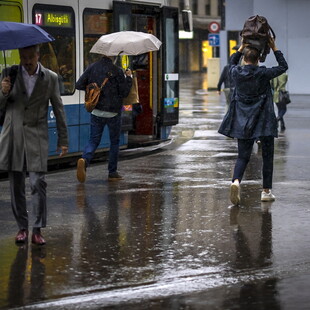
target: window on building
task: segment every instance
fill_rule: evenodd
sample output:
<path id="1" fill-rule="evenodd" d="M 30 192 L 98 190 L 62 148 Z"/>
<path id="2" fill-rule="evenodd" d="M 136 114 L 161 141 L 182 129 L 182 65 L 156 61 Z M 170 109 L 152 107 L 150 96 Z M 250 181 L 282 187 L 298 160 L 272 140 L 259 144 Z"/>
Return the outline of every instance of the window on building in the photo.
<path id="1" fill-rule="evenodd" d="M 220 16 L 222 16 L 222 8 L 223 4 L 222 1 L 218 1 L 217 11 L 217 15 Z"/>
<path id="2" fill-rule="evenodd" d="M 205 5 L 205 15 L 210 16 L 211 14 L 211 5 L 210 0 L 206 0 Z"/>
<path id="3" fill-rule="evenodd" d="M 198 15 L 198 0 L 192 0 L 192 9 L 193 15 Z"/>
<path id="4" fill-rule="evenodd" d="M 83 45 L 84 63 L 84 69 L 90 64 L 98 60 L 102 55 L 91 53 L 90 54 L 90 50 L 100 37 L 105 34 L 111 33 L 112 25 L 112 13 L 105 10 L 95 9 L 85 9 L 83 13 L 83 38 L 84 47 Z"/>
<path id="5" fill-rule="evenodd" d="M 184 0 L 180 0 L 179 3 L 179 7 L 180 11 L 184 10 L 185 8 Z"/>

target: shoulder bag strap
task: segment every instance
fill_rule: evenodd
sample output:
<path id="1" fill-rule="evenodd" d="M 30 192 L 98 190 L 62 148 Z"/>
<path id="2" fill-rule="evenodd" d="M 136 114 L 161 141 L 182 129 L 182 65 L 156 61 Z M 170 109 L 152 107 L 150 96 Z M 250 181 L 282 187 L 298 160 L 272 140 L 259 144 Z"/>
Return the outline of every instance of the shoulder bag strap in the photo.
<path id="1" fill-rule="evenodd" d="M 108 81 L 109 79 L 107 76 L 103 81 L 100 87 L 100 89 L 102 89 Z"/>

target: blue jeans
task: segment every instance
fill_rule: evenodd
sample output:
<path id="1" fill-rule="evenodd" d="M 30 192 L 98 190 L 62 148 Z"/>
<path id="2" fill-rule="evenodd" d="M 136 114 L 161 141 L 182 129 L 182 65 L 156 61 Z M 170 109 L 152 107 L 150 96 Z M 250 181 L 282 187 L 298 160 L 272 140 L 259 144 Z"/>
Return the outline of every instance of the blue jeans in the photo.
<path id="1" fill-rule="evenodd" d="M 273 168 L 274 150 L 274 137 L 269 136 L 267 137 L 260 137 L 262 147 L 263 169 L 263 189 L 271 189 L 272 187 Z M 238 157 L 235 165 L 233 177 L 233 182 L 236 178 L 241 182 L 244 173 L 251 156 L 253 145 L 256 139 L 238 139 Z"/>
<path id="2" fill-rule="evenodd" d="M 89 165 L 100 142 L 104 129 L 105 125 L 107 125 L 109 130 L 110 143 L 109 158 L 108 169 L 109 173 L 117 172 L 117 167 L 119 151 L 119 145 L 121 129 L 121 115 L 118 115 L 111 118 L 98 117 L 92 114 L 91 115 L 91 122 L 90 137 L 89 142 L 86 146 L 83 153 L 82 158 L 86 159 L 86 165 Z"/>

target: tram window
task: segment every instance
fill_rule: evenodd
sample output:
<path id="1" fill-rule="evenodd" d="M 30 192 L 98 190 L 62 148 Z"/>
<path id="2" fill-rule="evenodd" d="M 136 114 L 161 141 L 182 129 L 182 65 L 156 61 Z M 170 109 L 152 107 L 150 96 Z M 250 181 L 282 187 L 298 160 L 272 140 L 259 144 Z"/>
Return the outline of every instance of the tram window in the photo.
<path id="1" fill-rule="evenodd" d="M 112 27 L 112 12 L 110 11 L 95 9 L 85 9 L 83 13 L 84 45 L 83 54 L 84 52 L 84 69 L 90 64 L 100 59 L 101 55 L 93 53 L 90 53 L 90 50 L 100 37 L 105 34 L 111 33 Z"/>
<path id="2" fill-rule="evenodd" d="M 58 74 L 59 83 L 61 95 L 69 95 L 73 94 L 75 90 L 76 72 L 76 46 L 74 13 L 72 8 L 63 6 L 55 6 L 38 4 L 33 7 L 33 22 L 41 27 L 53 36 L 55 40 L 49 43 L 42 44 L 40 51 L 40 61 L 44 67 L 48 68 Z"/>
<path id="3" fill-rule="evenodd" d="M 166 21 L 166 32 L 165 34 L 166 38 L 166 42 L 169 44 L 166 44 L 166 69 L 168 73 L 173 73 L 177 72 L 177 62 L 175 58 L 177 57 L 177 51 L 176 49 L 177 47 L 175 43 L 175 33 L 174 20 L 171 18 L 167 18 Z M 176 97 L 175 93 L 176 87 L 176 83 L 172 81 L 169 81 L 167 85 L 167 92 L 166 97 L 171 98 L 172 98 Z"/>
<path id="4" fill-rule="evenodd" d="M 57 73 L 58 77 L 61 95 L 70 95 L 74 93 L 75 85 L 75 41 L 72 37 L 68 37 L 61 35 L 54 36 L 55 41 L 49 43 L 43 44 L 40 49 L 40 61 L 44 67 L 48 68 L 53 71 Z"/>

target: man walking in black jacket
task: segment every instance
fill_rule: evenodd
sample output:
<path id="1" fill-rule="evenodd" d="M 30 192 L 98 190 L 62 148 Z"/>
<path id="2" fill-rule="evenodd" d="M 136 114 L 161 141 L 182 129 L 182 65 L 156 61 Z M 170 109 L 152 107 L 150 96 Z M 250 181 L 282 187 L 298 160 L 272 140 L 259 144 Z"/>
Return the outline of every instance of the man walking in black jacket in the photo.
<path id="1" fill-rule="evenodd" d="M 132 85 L 131 70 L 126 70 L 125 75 L 122 70 L 114 65 L 109 57 L 103 56 L 100 60 L 90 65 L 85 71 L 76 83 L 76 89 L 85 90 L 87 85 L 91 83 L 102 84 L 103 80 L 107 77 L 108 81 L 102 89 L 97 106 L 91 113 L 91 124 L 89 141 L 85 148 L 83 153 L 77 164 L 77 178 L 81 183 L 85 182 L 86 176 L 86 168 L 90 163 L 97 148 L 100 143 L 103 131 L 106 125 L 108 126 L 110 139 L 110 144 L 108 170 L 109 172 L 108 178 L 110 181 L 121 180 L 122 176 L 118 173 L 117 168 L 119 149 L 119 144 L 121 129 L 121 122 L 122 102 L 123 98 L 127 97 L 130 91 Z"/>
<path id="2" fill-rule="evenodd" d="M 221 73 L 219 81 L 217 87 L 217 91 L 220 96 L 220 94 L 222 85 L 224 82 L 224 87 L 223 92 L 224 90 L 226 100 L 226 104 L 228 105 L 230 104 L 231 96 L 231 92 L 233 89 L 234 88 L 233 81 L 230 76 L 230 66 L 228 63 L 223 69 L 222 73 Z"/>

